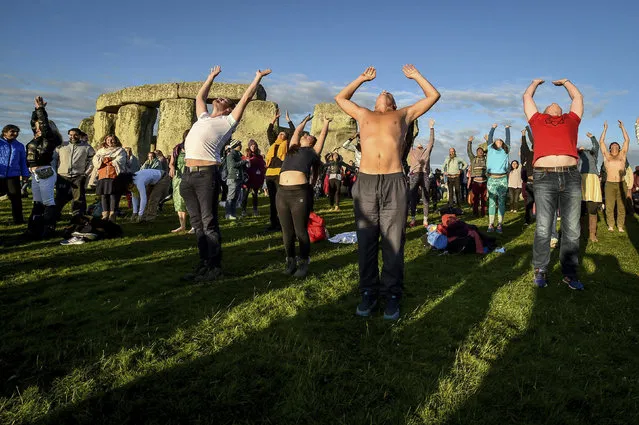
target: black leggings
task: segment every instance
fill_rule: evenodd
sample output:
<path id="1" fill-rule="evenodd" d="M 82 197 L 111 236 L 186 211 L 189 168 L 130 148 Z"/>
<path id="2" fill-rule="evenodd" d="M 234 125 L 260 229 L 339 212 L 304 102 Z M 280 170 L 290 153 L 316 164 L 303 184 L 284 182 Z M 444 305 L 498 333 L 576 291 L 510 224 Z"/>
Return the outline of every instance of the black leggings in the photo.
<path id="1" fill-rule="evenodd" d="M 109 211 L 114 212 L 118 207 L 121 196 L 120 194 L 111 194 L 109 195 L 101 195 L 101 203 L 103 212 Z"/>
<path id="2" fill-rule="evenodd" d="M 337 179 L 329 179 L 329 199 L 331 207 L 335 205 L 339 206 L 340 198 L 341 184 L 342 184 L 341 180 Z"/>
<path id="3" fill-rule="evenodd" d="M 257 211 L 258 207 L 258 193 L 259 189 L 255 188 L 244 188 L 243 191 L 242 207 L 242 211 L 246 211 L 248 202 L 249 193 L 253 194 L 252 195 L 252 202 L 253 210 Z"/>
<path id="4" fill-rule="evenodd" d="M 300 249 L 300 256 L 303 260 L 309 258 L 310 252 L 310 240 L 307 228 L 309 220 L 310 209 L 311 189 L 307 183 L 301 185 L 283 186 L 279 185 L 276 196 L 276 202 L 277 212 L 282 229 L 283 239 L 286 255 L 287 258 L 295 257 L 295 238 L 297 237 Z"/>

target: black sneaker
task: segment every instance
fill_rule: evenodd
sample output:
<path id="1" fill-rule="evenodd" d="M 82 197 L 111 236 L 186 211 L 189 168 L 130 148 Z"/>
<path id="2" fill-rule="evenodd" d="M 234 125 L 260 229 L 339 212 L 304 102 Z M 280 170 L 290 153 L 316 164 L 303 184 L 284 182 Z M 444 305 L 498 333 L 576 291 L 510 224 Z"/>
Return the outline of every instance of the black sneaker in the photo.
<path id="1" fill-rule="evenodd" d="M 294 277 L 299 278 L 305 278 L 307 275 L 309 267 L 310 259 L 311 258 L 308 258 L 304 259 L 298 258 L 297 265 L 297 269 L 293 275 Z"/>
<path id="2" fill-rule="evenodd" d="M 377 305 L 377 296 L 373 294 L 366 290 L 362 295 L 362 299 L 356 310 L 356 314 L 359 316 L 366 317 L 370 316 L 371 312 Z"/>
<path id="3" fill-rule="evenodd" d="M 293 257 L 287 257 L 286 260 L 286 268 L 284 272 L 282 272 L 286 275 L 291 276 L 296 272 L 297 266 L 296 259 Z"/>
<path id="4" fill-rule="evenodd" d="M 222 276 L 222 269 L 218 267 L 210 267 L 212 268 L 207 268 L 205 272 L 204 273 L 197 276 L 193 279 L 197 282 L 209 282 L 214 281 L 218 279 Z"/>
<path id="5" fill-rule="evenodd" d="M 182 278 L 183 280 L 188 281 L 193 281 L 199 276 L 203 274 L 207 271 L 208 267 L 206 262 L 201 260 L 194 268 L 192 272 L 185 274 Z"/>
<path id="6" fill-rule="evenodd" d="M 399 303 L 400 305 L 400 299 L 397 295 L 393 295 L 387 300 L 386 304 L 383 318 L 386 320 L 397 320 L 400 315 Z"/>

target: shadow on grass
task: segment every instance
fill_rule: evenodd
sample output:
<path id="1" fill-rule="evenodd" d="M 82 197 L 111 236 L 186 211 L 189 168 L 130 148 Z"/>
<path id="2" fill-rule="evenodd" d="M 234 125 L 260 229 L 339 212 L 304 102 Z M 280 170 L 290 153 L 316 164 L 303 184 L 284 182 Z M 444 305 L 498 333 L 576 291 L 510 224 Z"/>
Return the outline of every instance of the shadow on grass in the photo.
<path id="1" fill-rule="evenodd" d="M 636 351 L 639 340 L 639 318 L 636 313 L 636 304 L 639 297 L 639 278 L 636 274 L 625 272 L 615 255 L 586 253 L 584 258 L 595 263 L 595 272 L 584 274 L 584 281 L 588 283 L 584 292 L 571 291 L 563 285 L 554 284 L 538 292 L 537 302 L 526 333 L 510 344 L 506 353 L 493 366 L 476 393 L 456 412 L 448 417 L 446 423 L 456 424 L 533 423 L 582 424 L 587 423 L 625 424 L 635 423 L 639 413 L 639 401 L 633 396 L 639 389 L 639 382 L 633 378 L 639 368 Z"/>
<path id="2" fill-rule="evenodd" d="M 404 319 L 396 323 L 383 322 L 378 315 L 368 320 L 355 317 L 353 313 L 358 298 L 355 287 L 343 286 L 335 299 L 323 299 L 322 288 L 327 285 L 337 285 L 330 280 L 305 286 L 305 299 L 292 317 L 277 317 L 263 330 L 247 334 L 220 350 L 143 377 L 117 388 L 104 388 L 88 399 L 71 406 L 54 406 L 54 411 L 37 423 L 399 423 L 429 394 L 435 391 L 439 375 L 453 364 L 459 346 L 476 323 L 484 319 L 494 292 L 529 269 L 530 246 L 522 246 L 503 256 L 494 254 L 490 257 L 456 256 L 441 258 L 419 255 L 407 263 L 407 289 L 404 301 Z M 496 263 L 518 260 L 519 265 L 494 271 Z M 476 280 L 489 273 L 495 274 L 496 279 Z M 468 272 L 468 265 L 475 271 L 471 276 Z M 327 274 L 334 279 L 340 274 Z"/>

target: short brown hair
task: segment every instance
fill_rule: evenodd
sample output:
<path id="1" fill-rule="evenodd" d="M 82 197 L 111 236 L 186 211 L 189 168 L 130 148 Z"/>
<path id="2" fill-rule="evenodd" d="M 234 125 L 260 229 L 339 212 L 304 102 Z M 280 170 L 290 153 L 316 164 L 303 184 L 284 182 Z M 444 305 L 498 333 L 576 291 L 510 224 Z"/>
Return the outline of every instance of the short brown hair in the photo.
<path id="1" fill-rule="evenodd" d="M 2 134 L 0 134 L 4 137 L 5 134 L 12 130 L 19 132 L 20 132 L 20 128 L 18 126 L 11 124 L 7 124 L 9 125 L 4 126 L 2 130 Z"/>

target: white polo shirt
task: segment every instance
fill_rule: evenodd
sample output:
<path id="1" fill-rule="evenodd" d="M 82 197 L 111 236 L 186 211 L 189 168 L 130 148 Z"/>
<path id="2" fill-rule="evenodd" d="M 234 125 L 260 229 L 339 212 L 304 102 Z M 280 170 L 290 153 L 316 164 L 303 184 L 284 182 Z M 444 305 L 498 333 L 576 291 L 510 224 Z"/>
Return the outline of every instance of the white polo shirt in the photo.
<path id="1" fill-rule="evenodd" d="M 211 117 L 207 112 L 203 112 L 193 125 L 185 141 L 185 159 L 213 161 L 219 163 L 221 162 L 221 151 L 224 145 L 230 138 L 237 125 L 237 121 L 230 114 L 213 117 Z"/>

